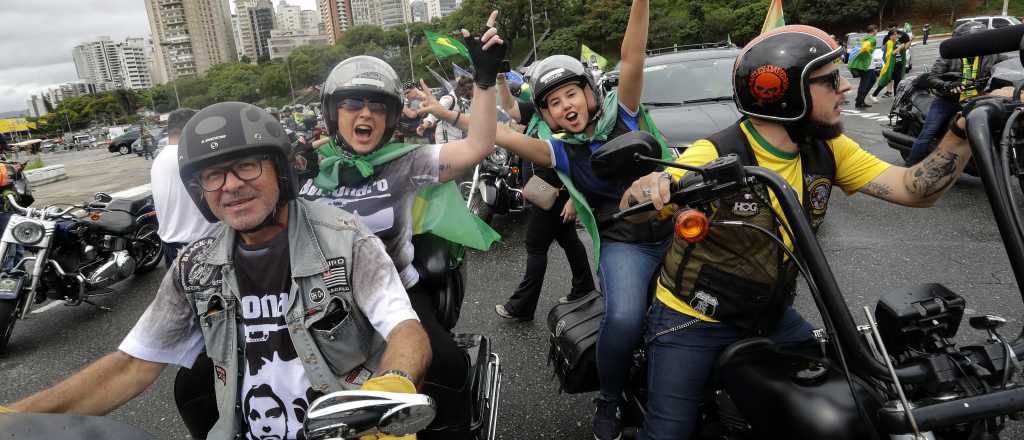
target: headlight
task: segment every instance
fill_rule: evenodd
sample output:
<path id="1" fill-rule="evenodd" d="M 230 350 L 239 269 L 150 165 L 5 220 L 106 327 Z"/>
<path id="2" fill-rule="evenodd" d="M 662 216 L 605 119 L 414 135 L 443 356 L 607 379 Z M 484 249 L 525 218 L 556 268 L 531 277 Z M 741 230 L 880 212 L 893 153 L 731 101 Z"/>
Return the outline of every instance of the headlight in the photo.
<path id="1" fill-rule="evenodd" d="M 20 243 L 24 245 L 33 245 L 41 241 L 45 233 L 44 227 L 37 223 L 29 221 L 25 221 L 14 226 L 12 230 L 12 236 Z"/>
<path id="2" fill-rule="evenodd" d="M 498 148 L 490 155 L 490 159 L 493 163 L 500 164 L 505 164 L 508 154 L 504 149 Z"/>

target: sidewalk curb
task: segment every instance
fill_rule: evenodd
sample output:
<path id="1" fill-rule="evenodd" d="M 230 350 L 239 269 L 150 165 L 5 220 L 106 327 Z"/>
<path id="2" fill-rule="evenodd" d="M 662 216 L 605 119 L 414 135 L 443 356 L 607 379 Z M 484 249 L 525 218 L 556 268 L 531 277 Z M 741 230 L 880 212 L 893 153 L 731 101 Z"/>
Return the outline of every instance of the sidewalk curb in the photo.
<path id="1" fill-rule="evenodd" d="M 34 186 L 40 186 L 62 180 L 67 179 L 66 170 L 64 164 L 58 164 L 27 171 L 24 173 L 27 180 Z"/>

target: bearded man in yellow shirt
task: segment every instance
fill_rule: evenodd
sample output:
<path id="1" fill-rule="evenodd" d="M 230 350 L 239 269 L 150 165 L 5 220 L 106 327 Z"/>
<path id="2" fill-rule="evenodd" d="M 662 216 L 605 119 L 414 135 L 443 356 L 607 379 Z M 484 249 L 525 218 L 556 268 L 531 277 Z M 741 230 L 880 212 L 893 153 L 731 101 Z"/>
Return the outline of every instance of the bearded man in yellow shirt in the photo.
<path id="1" fill-rule="evenodd" d="M 747 45 L 734 64 L 734 99 L 744 117 L 731 127 L 691 145 L 676 162 L 699 167 L 722 155 L 736 154 L 743 164 L 763 166 L 781 175 L 796 191 L 815 228 L 824 220 L 832 187 L 836 185 L 849 195 L 858 192 L 903 205 L 921 207 L 932 206 L 958 178 L 970 156 L 962 117 L 953 118 L 950 130 L 933 154 L 909 169 L 885 163 L 842 134 L 840 106 L 851 86 L 838 72 L 842 49 L 825 32 L 809 26 L 785 26 L 759 36 Z M 718 355 L 729 345 L 745 337 L 764 336 L 779 342 L 810 339 L 812 327 L 792 308 L 797 269 L 771 238 L 749 228 L 712 228 L 707 238 L 695 244 L 676 238 L 670 247 L 659 276 L 655 303 L 649 311 L 646 334 L 648 357 L 648 409 L 640 439 L 686 439 L 694 433 L 698 406 Z M 754 188 L 722 202 L 713 215 L 714 220 L 741 220 L 778 231 L 781 225 L 772 212 L 782 212 L 770 190 Z M 669 201 L 670 183 L 682 174 L 672 171 L 651 174 L 635 182 L 622 198 L 622 207 L 626 207 L 629 199 L 652 202 L 659 211 Z"/>

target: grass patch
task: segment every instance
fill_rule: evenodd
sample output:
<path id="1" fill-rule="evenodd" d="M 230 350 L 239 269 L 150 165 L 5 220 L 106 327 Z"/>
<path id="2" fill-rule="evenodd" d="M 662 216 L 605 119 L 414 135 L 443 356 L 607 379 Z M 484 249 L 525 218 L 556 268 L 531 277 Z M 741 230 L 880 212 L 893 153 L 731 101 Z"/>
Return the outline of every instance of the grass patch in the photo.
<path id="1" fill-rule="evenodd" d="M 41 168 L 45 166 L 43 161 L 40 156 L 36 156 L 33 160 L 29 161 L 25 168 L 25 171 Z"/>

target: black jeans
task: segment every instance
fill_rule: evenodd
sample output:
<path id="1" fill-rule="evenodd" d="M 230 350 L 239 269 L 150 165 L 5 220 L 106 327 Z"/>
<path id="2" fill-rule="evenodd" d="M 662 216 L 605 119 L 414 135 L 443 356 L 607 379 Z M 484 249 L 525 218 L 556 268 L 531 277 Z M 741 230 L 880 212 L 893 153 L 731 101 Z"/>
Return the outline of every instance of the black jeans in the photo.
<path id="1" fill-rule="evenodd" d="M 565 253 L 572 273 L 572 289 L 570 295 L 582 295 L 594 290 L 595 286 L 591 272 L 585 247 L 579 239 L 574 222 L 564 223 L 561 217 L 561 212 L 568 199 L 568 193 L 562 192 L 550 210 L 545 211 L 535 206 L 531 207 L 526 234 L 527 265 L 525 274 L 519 286 L 505 305 L 506 310 L 516 316 L 530 317 L 534 315 L 539 299 L 547 267 L 547 258 L 548 250 L 552 242 L 557 240 Z"/>
<path id="2" fill-rule="evenodd" d="M 894 63 L 893 70 L 891 77 L 891 81 L 894 93 L 897 89 L 899 84 L 903 77 L 905 72 L 905 66 L 904 62 Z M 872 94 L 876 98 L 883 89 L 885 85 L 880 84 Z"/>
<path id="3" fill-rule="evenodd" d="M 869 69 L 860 75 L 860 78 L 855 104 L 865 105 L 865 99 L 870 92 L 876 81 L 878 72 L 876 69 Z"/>

